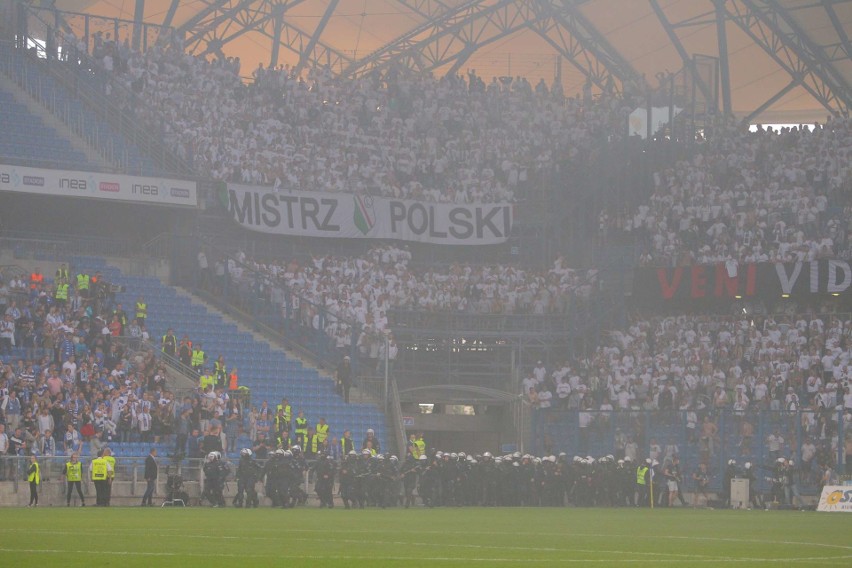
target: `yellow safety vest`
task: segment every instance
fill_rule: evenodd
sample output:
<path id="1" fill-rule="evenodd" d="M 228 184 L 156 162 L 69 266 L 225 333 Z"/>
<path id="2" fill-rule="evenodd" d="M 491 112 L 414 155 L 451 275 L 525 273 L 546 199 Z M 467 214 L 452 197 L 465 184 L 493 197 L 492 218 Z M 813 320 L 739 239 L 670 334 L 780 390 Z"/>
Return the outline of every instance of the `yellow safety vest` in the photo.
<path id="1" fill-rule="evenodd" d="M 300 418 L 296 417 L 296 425 L 295 432 L 298 434 L 307 434 L 307 418 Z"/>
<path id="2" fill-rule="evenodd" d="M 81 473 L 82 471 L 81 463 L 79 461 L 75 463 L 70 461 L 66 463 L 66 477 L 67 481 L 71 482 L 76 481 L 81 481 L 82 477 Z"/>
<path id="3" fill-rule="evenodd" d="M 415 439 L 414 445 L 416 449 L 417 455 L 414 457 L 418 457 L 421 455 L 425 454 L 426 445 L 424 440 L 420 439 L 416 440 Z"/>
<path id="4" fill-rule="evenodd" d="M 136 302 L 136 318 L 146 318 L 147 310 L 147 304 L 143 302 Z"/>
<path id="5" fill-rule="evenodd" d="M 329 429 L 329 424 L 316 424 L 316 434 L 319 438 L 320 442 L 324 442 L 327 438 Z"/>
<path id="6" fill-rule="evenodd" d="M 166 352 L 168 348 L 171 351 L 176 352 L 177 345 L 177 341 L 175 335 L 164 335 L 162 339 L 162 351 Z"/>
<path id="7" fill-rule="evenodd" d="M 32 483 L 34 482 L 37 486 L 40 482 L 40 467 L 38 462 L 34 462 L 30 465 L 34 465 L 34 471 L 28 475 L 28 482 Z"/>
<path id="8" fill-rule="evenodd" d="M 216 381 L 214 377 L 208 374 L 200 375 L 200 386 L 203 391 L 209 386 L 215 386 Z"/>
<path id="9" fill-rule="evenodd" d="M 214 361 L 214 366 L 215 374 L 219 377 L 225 377 L 227 373 L 226 370 L 226 365 L 224 364 L 220 364 L 217 360 L 215 363 Z"/>
<path id="10" fill-rule="evenodd" d="M 200 366 L 204 364 L 204 358 L 205 354 L 203 350 L 193 350 L 192 353 L 191 364 L 193 367 Z"/>
<path id="11" fill-rule="evenodd" d="M 316 434 L 312 436 L 311 441 L 311 452 L 313 453 L 317 453 L 320 443 L 319 436 L 320 435 Z"/>
<path id="12" fill-rule="evenodd" d="M 77 278 L 77 287 L 78 291 L 83 290 L 88 290 L 89 288 L 90 277 L 86 274 L 78 274 L 76 278 Z"/>
<path id="13" fill-rule="evenodd" d="M 283 415 L 285 419 L 285 421 L 290 422 L 291 418 L 291 405 L 282 406 L 280 403 L 278 406 L 277 404 L 276 412 L 280 411 L 283 407 L 284 412 Z"/>
<path id="14" fill-rule="evenodd" d="M 107 461 L 103 458 L 94 458 L 91 463 L 91 479 L 94 481 L 103 480 L 107 480 Z"/>
<path id="15" fill-rule="evenodd" d="M 56 272 L 55 278 L 57 282 L 62 283 L 67 283 L 69 280 L 68 273 L 67 269 L 58 268 Z"/>
<path id="16" fill-rule="evenodd" d="M 56 286 L 55 297 L 58 300 L 67 300 L 68 296 L 68 284 L 60 284 Z"/>
<path id="17" fill-rule="evenodd" d="M 111 456 L 106 456 L 102 459 L 111 466 L 111 471 L 108 471 L 108 477 L 111 479 L 115 477 L 115 461 L 116 463 L 115 457 Z"/>
<path id="18" fill-rule="evenodd" d="M 646 485 L 645 477 L 647 473 L 649 468 L 645 466 L 639 466 L 637 469 L 637 476 L 636 481 L 638 485 Z"/>

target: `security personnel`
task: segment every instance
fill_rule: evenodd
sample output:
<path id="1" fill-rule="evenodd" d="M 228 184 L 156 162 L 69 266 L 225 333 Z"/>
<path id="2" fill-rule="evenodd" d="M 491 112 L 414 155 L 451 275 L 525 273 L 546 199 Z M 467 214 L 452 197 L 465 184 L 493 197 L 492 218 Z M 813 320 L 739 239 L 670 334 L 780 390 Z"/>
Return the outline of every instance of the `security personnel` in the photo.
<path id="1" fill-rule="evenodd" d="M 261 475 L 261 477 L 265 477 L 265 494 L 271 501 L 271 507 L 277 507 L 282 506 L 282 496 L 279 491 L 280 487 L 281 465 L 285 450 L 275 450 L 267 460 Z"/>
<path id="2" fill-rule="evenodd" d="M 404 507 L 407 508 L 415 504 L 414 491 L 416 487 L 419 470 L 421 469 L 420 464 L 422 459 L 425 469 L 425 463 L 428 459 L 426 455 L 422 454 L 416 458 L 412 455 L 405 458 L 401 470 L 404 493 Z"/>
<path id="3" fill-rule="evenodd" d="M 36 268 L 34 272 L 30 276 L 30 289 L 37 289 L 44 281 L 44 277 L 39 268 Z"/>
<path id="4" fill-rule="evenodd" d="M 193 346 L 191 341 L 185 334 L 180 343 L 178 349 L 178 357 L 181 363 L 190 368 L 192 364 Z"/>
<path id="5" fill-rule="evenodd" d="M 66 284 L 70 284 L 68 270 L 64 262 L 56 271 L 54 281 L 56 285 L 61 283 Z"/>
<path id="6" fill-rule="evenodd" d="M 77 493 L 80 498 L 82 507 L 85 507 L 85 499 L 83 495 L 81 487 L 82 475 L 82 465 L 79 461 L 76 453 L 71 454 L 70 461 L 66 462 L 62 473 L 65 477 L 67 482 L 66 503 L 70 508 L 72 494 L 72 490 L 76 488 Z"/>
<path id="7" fill-rule="evenodd" d="M 196 346 L 192 347 L 191 365 L 193 369 L 197 372 L 201 372 L 202 368 L 206 361 L 206 354 L 202 348 L 202 344 L 198 343 Z"/>
<path id="8" fill-rule="evenodd" d="M 423 438 L 423 433 L 418 431 L 417 437 L 414 443 L 418 453 L 417 457 L 419 458 L 420 455 L 425 455 L 426 451 L 426 444 Z"/>
<path id="9" fill-rule="evenodd" d="M 321 444 L 325 443 L 328 437 L 329 431 L 329 426 L 326 422 L 325 418 L 321 417 L 319 422 L 315 428 L 316 434 Z"/>
<path id="10" fill-rule="evenodd" d="M 227 373 L 227 369 L 222 355 L 220 355 L 215 362 L 214 360 L 214 373 L 216 380 L 216 385 L 219 386 L 225 387 L 226 383 Z"/>
<path id="11" fill-rule="evenodd" d="M 221 454 L 216 451 L 209 453 L 203 466 L 204 480 L 204 486 L 202 498 L 207 500 L 214 507 L 224 507 L 225 505 L 223 493 L 225 480 L 225 470 L 221 467 L 219 462 Z"/>
<path id="12" fill-rule="evenodd" d="M 320 502 L 320 508 L 326 507 L 333 508 L 333 489 L 335 470 L 335 466 L 332 460 L 327 459 L 325 452 L 319 452 L 318 456 L 318 460 L 314 466 L 316 477 L 315 489 Z"/>
<path id="13" fill-rule="evenodd" d="M 147 304 L 145 301 L 143 296 L 139 296 L 136 301 L 135 306 L 135 316 L 141 326 L 146 322 L 147 314 Z"/>
<path id="14" fill-rule="evenodd" d="M 277 435 L 276 442 L 278 449 L 289 450 L 292 444 L 289 434 L 288 430 L 283 430 Z"/>
<path id="15" fill-rule="evenodd" d="M 637 503 L 638 506 L 649 506 L 649 496 L 648 492 L 651 460 L 647 459 L 645 463 L 641 463 L 637 468 L 636 473 Z"/>
<path id="16" fill-rule="evenodd" d="M 292 414 L 291 405 L 286 397 L 282 399 L 282 403 L 277 405 L 276 410 L 277 413 L 282 416 L 282 420 L 286 423 L 286 429 L 291 431 L 291 426 Z"/>
<path id="17" fill-rule="evenodd" d="M 109 506 L 111 501 L 111 491 L 115 476 L 116 471 L 115 467 L 116 465 L 116 461 L 112 454 L 111 449 L 108 447 L 103 450 L 103 458 L 107 463 L 108 467 L 107 472 L 107 476 L 106 495 L 105 506 Z"/>
<path id="18" fill-rule="evenodd" d="M 30 499 L 28 507 L 36 507 L 38 504 L 38 487 L 41 481 L 40 468 L 36 455 L 32 455 L 30 458 L 30 464 L 27 471 L 27 478 L 30 490 Z"/>
<path id="19" fill-rule="evenodd" d="M 307 436 L 308 444 L 305 448 L 306 458 L 310 458 L 316 456 L 322 448 L 322 444 L 320 443 L 319 436 L 314 430 L 313 428 L 309 428 Z"/>
<path id="20" fill-rule="evenodd" d="M 339 476 L 340 486 L 340 493 L 345 509 L 355 508 L 356 504 L 355 494 L 356 470 L 358 466 L 357 454 L 354 449 L 342 455 L 345 456 L 342 462 Z"/>
<path id="21" fill-rule="evenodd" d="M 163 353 L 172 357 L 176 356 L 177 350 L 177 341 L 176 337 L 172 328 L 169 328 L 166 334 L 162 337 L 161 344 L 161 348 Z"/>
<path id="22" fill-rule="evenodd" d="M 96 458 L 91 461 L 91 478 L 95 486 L 96 492 L 96 506 L 105 506 L 108 486 L 108 470 L 109 466 L 107 461 L 103 457 L 104 450 L 100 450 Z"/>
<path id="23" fill-rule="evenodd" d="M 206 391 L 207 387 L 216 385 L 216 381 L 215 377 L 205 370 L 203 368 L 200 372 L 199 383 L 200 388 L 202 391 Z"/>
<path id="24" fill-rule="evenodd" d="M 57 305 L 61 307 L 65 305 L 68 299 L 69 285 L 66 283 L 62 284 L 56 284 L 54 297 L 56 301 Z"/>
<path id="25" fill-rule="evenodd" d="M 121 324 L 123 330 L 127 325 L 127 315 L 121 303 L 118 303 L 115 309 L 113 310 L 112 315 L 118 317 L 118 320 Z"/>
<path id="26" fill-rule="evenodd" d="M 84 298 L 88 298 L 91 279 L 89 275 L 84 273 L 78 273 L 76 276 L 76 287 L 78 295 Z"/>
<path id="27" fill-rule="evenodd" d="M 239 380 L 237 371 L 237 367 L 232 367 L 231 371 L 229 375 L 228 388 L 229 391 L 237 391 L 239 388 L 239 383 L 238 385 Z"/>
<path id="28" fill-rule="evenodd" d="M 350 452 L 355 450 L 354 443 L 351 437 L 351 431 L 345 430 L 343 436 L 340 441 L 341 447 L 341 456 L 349 456 Z"/>
<path id="29" fill-rule="evenodd" d="M 304 415 L 304 411 L 300 410 L 296 419 L 295 420 L 295 435 L 297 444 L 301 446 L 306 446 L 307 442 L 308 428 L 308 422 Z"/>
<path id="30" fill-rule="evenodd" d="M 237 484 L 237 493 L 233 500 L 233 505 L 237 507 L 242 507 L 244 503 L 244 493 L 245 495 L 245 507 L 248 508 L 252 507 L 257 508 L 259 503 L 258 496 L 255 486 L 262 472 L 260 466 L 253 458 L 253 451 L 249 448 L 243 448 L 240 453 L 241 457 L 238 465 L 236 474 Z"/>

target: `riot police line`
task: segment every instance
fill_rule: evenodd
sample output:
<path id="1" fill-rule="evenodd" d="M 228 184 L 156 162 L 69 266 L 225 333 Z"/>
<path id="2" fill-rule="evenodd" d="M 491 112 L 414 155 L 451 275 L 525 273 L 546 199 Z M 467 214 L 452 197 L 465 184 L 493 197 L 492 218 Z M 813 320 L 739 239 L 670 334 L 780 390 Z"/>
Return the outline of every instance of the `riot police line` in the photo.
<path id="1" fill-rule="evenodd" d="M 703 466 L 689 476 L 691 504 L 684 499 L 684 476 L 677 456 L 662 463 L 648 459 L 636 463 L 628 457 L 617 460 L 611 455 L 598 458 L 565 455 L 537 457 L 517 452 L 497 457 L 488 452 L 478 455 L 437 452 L 415 458 L 410 455 L 402 460 L 393 455 L 351 451 L 338 462 L 321 453 L 312 461 L 308 461 L 297 445 L 290 450 L 276 450 L 265 460 L 257 460 L 249 448 L 244 449 L 233 469 L 215 452 L 207 456 L 202 504 L 225 507 L 224 484 L 233 478 L 238 486 L 230 504 L 237 507 L 259 507 L 264 495 L 272 507 L 290 508 L 307 504 L 310 479 L 321 507 L 333 508 L 337 497 L 346 509 L 371 507 L 454 506 L 554 507 L 567 506 L 596 507 L 701 506 L 730 507 L 730 479 L 738 477 L 750 478 L 755 508 L 771 502 L 784 503 L 801 497 L 793 479 L 794 464 L 785 460 L 757 468 L 748 463 L 740 469 L 732 459 L 726 471 L 722 492 L 708 493 L 709 475 Z M 772 489 L 764 496 L 757 492 L 756 469 L 763 469 Z"/>
<path id="2" fill-rule="evenodd" d="M 739 464 L 729 459 L 719 493 L 709 490 L 711 483 L 706 465 L 684 477 L 677 455 L 660 463 L 655 460 L 616 459 L 611 455 L 596 458 L 564 455 L 539 457 L 516 453 L 496 457 L 488 452 L 478 455 L 437 452 L 399 459 L 391 454 L 375 454 L 369 450 L 351 451 L 338 462 L 321 453 L 308 460 L 297 444 L 289 450 L 277 449 L 265 459 L 256 459 L 251 449 L 244 448 L 234 464 L 215 451 L 207 455 L 200 469 L 177 458 L 166 469 L 164 504 L 251 507 L 267 506 L 289 508 L 306 505 L 314 493 L 321 507 L 333 508 L 337 502 L 348 509 L 369 507 L 516 506 L 642 507 L 679 505 L 731 507 L 730 480 L 741 477 L 749 480 L 749 502 L 737 505 L 763 509 L 771 503 L 804 507 L 804 501 L 798 487 L 795 463 L 782 457 L 766 465 Z M 133 458 L 120 458 L 115 481 L 136 481 Z M 10 462 L 7 479 L 28 479 L 23 457 Z M 57 478 L 63 457 L 58 464 L 42 460 L 43 481 Z M 200 500 L 191 499 L 184 487 L 184 474 L 199 482 Z M 87 468 L 82 469 L 83 491 L 89 496 Z M 768 486 L 765 494 L 757 490 L 760 485 Z M 690 489 L 685 500 L 686 482 Z M 70 487 L 66 497 L 70 505 Z"/>

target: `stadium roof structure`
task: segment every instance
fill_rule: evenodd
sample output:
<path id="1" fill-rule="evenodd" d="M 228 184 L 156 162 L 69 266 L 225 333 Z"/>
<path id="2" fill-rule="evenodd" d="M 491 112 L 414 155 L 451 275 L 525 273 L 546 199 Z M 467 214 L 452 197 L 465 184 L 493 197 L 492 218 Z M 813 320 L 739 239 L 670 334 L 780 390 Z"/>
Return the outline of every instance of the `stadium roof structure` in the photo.
<path id="1" fill-rule="evenodd" d="M 565 94 L 577 94 L 590 81 L 594 89 L 640 90 L 661 85 L 660 73 L 695 70 L 696 56 L 713 58 L 715 72 L 695 82 L 705 94 L 712 90 L 719 110 L 752 120 L 777 123 L 823 120 L 829 112 L 847 114 L 852 102 L 852 54 L 849 36 L 852 31 L 852 0 L 139 0 L 117 3 L 113 0 L 56 0 L 59 9 L 128 21 L 122 24 L 138 46 L 140 34 L 157 36 L 159 32 L 135 23 L 172 27 L 184 35 L 190 53 L 240 56 L 244 75 L 258 64 L 285 63 L 301 70 L 313 64 L 328 65 L 337 73 L 356 76 L 398 65 L 438 75 L 475 69 L 487 82 L 493 76 L 524 76 L 532 82 L 561 80 Z"/>

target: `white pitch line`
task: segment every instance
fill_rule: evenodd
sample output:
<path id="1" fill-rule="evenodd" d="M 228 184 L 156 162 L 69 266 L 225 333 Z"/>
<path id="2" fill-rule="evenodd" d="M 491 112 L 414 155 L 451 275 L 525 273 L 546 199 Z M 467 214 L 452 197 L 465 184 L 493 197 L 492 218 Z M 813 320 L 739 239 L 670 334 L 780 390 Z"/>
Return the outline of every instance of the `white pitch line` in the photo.
<path id="1" fill-rule="evenodd" d="M 607 550 L 607 554 L 652 556 L 657 561 L 671 562 L 683 558 L 689 558 L 702 562 L 745 562 L 752 560 L 756 562 L 787 561 L 803 562 L 808 561 L 830 562 L 848 559 L 852 556 L 789 558 L 762 558 L 734 557 L 654 552 Z M 399 541 L 369 541 L 345 539 L 335 539 L 336 543 L 357 544 L 371 544 L 449 548 L 464 548 L 503 551 L 580 553 L 589 554 L 600 554 L 601 550 L 595 549 L 524 547 L 468 544 L 451 544 Z M 155 533 L 146 533 L 147 536 L 162 538 L 173 538 L 211 540 L 281 541 L 280 537 L 193 535 L 170 533 L 163 534 Z M 48 533 L 54 535 L 77 535 L 84 534 L 113 535 L 121 533 L 112 530 L 106 531 L 83 530 L 77 531 L 57 531 L 45 529 L 7 529 L 11 531 L 18 531 L 36 533 Z M 182 556 L 179 553 L 141 552 L 119 551 L 113 554 L 134 555 L 153 555 Z M 531 559 L 525 558 L 524 561 L 547 562 L 566 562 L 572 559 Z M 328 542 L 324 539 L 297 538 L 292 540 L 299 542 Z M 638 562 L 642 559 L 622 559 L 618 561 Z M 341 559 L 349 558 L 329 557 L 316 557 L 318 558 Z M 497 561 L 504 562 L 510 559 L 493 558 Z M 294 558 L 313 558 L 316 556 L 299 556 Z M 488 559 L 473 559 L 477 561 L 485 561 Z M 199 555 L 195 553 L 188 553 L 184 555 Z M 259 557 L 267 557 L 267 555 L 253 555 Z M 53 553 L 52 549 L 44 552 Z M 232 556 L 246 556 L 241 554 Z M 97 552 L 105 554 L 109 552 Z"/>
<path id="2" fill-rule="evenodd" d="M 588 553 L 595 554 L 601 551 L 597 549 L 559 548 L 549 547 L 529 547 L 471 544 L 396 541 L 387 541 L 344 539 L 335 539 L 334 543 L 375 545 L 373 544 L 404 546 L 414 546 L 444 548 L 461 548 L 506 551 L 537 552 L 555 552 L 562 553 L 569 552 Z M 283 537 L 238 536 L 232 535 L 194 535 L 170 533 L 165 534 L 146 532 L 146 536 L 161 538 L 172 538 L 200 540 L 272 541 L 281 542 Z M 607 550 L 608 554 L 636 555 L 660 557 L 718 559 L 718 556 L 656 552 L 650 552 Z M 123 534 L 109 530 L 98 530 L 58 531 L 46 529 L 33 529 L 25 532 L 36 533 L 44 533 L 54 535 L 77 536 L 85 534 L 102 535 L 114 535 Z M 327 538 L 296 538 L 288 540 L 298 542 L 327 542 Z M 26 529 L 11 529 L 23 531 Z"/>
<path id="3" fill-rule="evenodd" d="M 596 533 L 538 533 L 478 532 L 465 532 L 466 536 L 472 534 L 483 535 L 550 536 L 568 538 L 613 538 L 644 539 L 648 536 L 658 539 L 670 539 L 694 541 L 727 542 L 749 544 L 766 544 L 796 546 L 809 546 L 845 550 L 852 550 L 852 546 L 809 542 L 713 537 L 667 535 L 623 535 Z M 158 528 L 157 531 L 172 531 L 176 534 L 157 534 L 162 537 L 201 538 L 243 540 L 247 539 L 258 540 L 280 540 L 280 538 L 249 536 L 211 535 L 189 535 L 175 532 L 183 529 L 171 528 Z M 451 546 L 477 548 L 503 548 L 508 550 L 557 551 L 569 551 L 577 549 L 530 547 L 491 547 L 484 545 L 461 544 L 439 546 Z M 5 531 L 74 535 L 86 533 L 86 529 L 75 531 L 59 531 L 44 529 L 4 528 L 0 532 Z M 447 531 L 410 531 L 393 529 L 392 533 L 401 534 L 435 534 L 446 535 Z M 388 534 L 383 530 L 353 529 L 346 532 L 361 534 Z M 313 533 L 325 533 L 327 530 L 313 529 L 287 528 L 286 532 Z M 107 532 L 90 530 L 89 534 L 106 534 L 117 531 L 136 531 L 136 529 L 111 529 Z M 274 532 L 280 535 L 281 529 L 252 528 L 256 532 Z M 635 553 L 640 554 L 655 554 L 694 558 L 698 555 L 677 555 L 673 553 Z M 434 543 L 422 543 L 423 546 L 432 546 Z M 400 542 L 396 544 L 418 544 Z M 711 559 L 718 557 L 704 556 Z"/>
<path id="4" fill-rule="evenodd" d="M 582 534 L 577 533 L 565 535 L 572 537 L 609 538 L 644 538 L 648 536 L 655 538 L 665 539 L 686 540 L 741 543 L 746 544 L 773 544 L 795 546 L 809 546 L 829 548 L 844 550 L 852 550 L 852 546 L 808 542 L 788 541 L 780 541 L 756 539 L 747 539 L 720 537 L 709 537 L 678 535 L 645 535 L 641 536 L 633 535 L 601 534 Z"/>
<path id="5" fill-rule="evenodd" d="M 269 558 L 302 560 L 306 559 L 319 560 L 378 560 L 375 555 L 364 556 L 344 555 L 305 555 L 269 554 L 240 554 L 216 552 L 198 553 L 84 550 L 48 549 L 9 548 L 0 548 L 0 553 L 55 554 L 73 554 L 118 556 L 167 557 L 191 557 L 214 558 L 220 557 L 237 558 Z M 465 562 L 552 563 L 613 563 L 613 559 L 561 559 L 491 558 L 402 556 L 382 556 L 380 560 L 403 561 Z M 709 559 L 698 559 L 693 562 L 707 563 L 716 562 L 735 563 L 806 562 L 831 562 L 852 559 L 852 555 L 840 557 L 766 558 L 746 558 L 724 557 Z M 647 563 L 647 559 L 619 559 L 617 563 Z M 682 563 L 682 559 L 657 559 L 653 562 Z M 595 549 L 595 553 L 602 552 Z"/>

